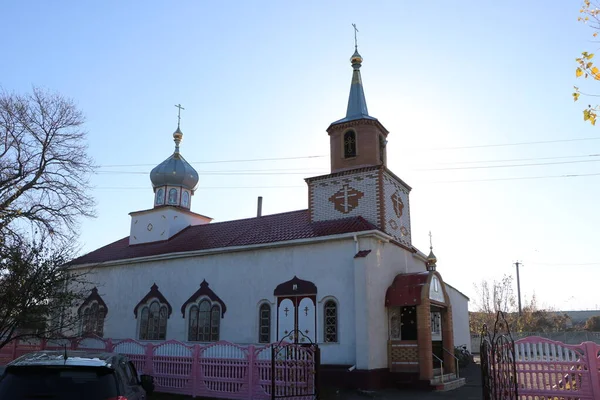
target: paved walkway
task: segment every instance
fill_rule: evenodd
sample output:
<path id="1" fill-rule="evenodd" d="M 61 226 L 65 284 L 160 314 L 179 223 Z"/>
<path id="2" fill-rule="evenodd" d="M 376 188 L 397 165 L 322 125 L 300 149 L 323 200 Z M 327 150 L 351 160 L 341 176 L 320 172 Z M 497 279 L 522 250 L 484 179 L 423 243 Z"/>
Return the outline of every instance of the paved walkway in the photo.
<path id="1" fill-rule="evenodd" d="M 391 389 L 365 393 L 349 392 L 343 392 L 330 395 L 322 400 L 364 400 L 370 398 L 377 400 L 429 400 L 446 399 L 469 400 L 482 400 L 482 391 L 480 365 L 481 364 L 478 363 L 469 365 L 466 369 L 461 369 L 460 376 L 466 378 L 466 383 L 463 387 L 453 390 L 445 392 L 441 392 L 417 390 L 397 390 Z"/>

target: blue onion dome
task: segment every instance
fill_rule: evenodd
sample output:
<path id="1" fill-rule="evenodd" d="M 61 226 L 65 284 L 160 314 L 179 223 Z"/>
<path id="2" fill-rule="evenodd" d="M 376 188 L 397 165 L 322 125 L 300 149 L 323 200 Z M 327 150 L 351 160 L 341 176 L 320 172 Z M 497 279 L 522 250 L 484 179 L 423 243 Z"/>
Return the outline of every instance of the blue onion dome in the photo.
<path id="1" fill-rule="evenodd" d="M 179 151 L 179 145 L 183 138 L 183 134 L 178 126 L 173 136 L 176 144 L 175 151 L 172 155 L 153 169 L 150 174 L 150 179 L 152 183 L 153 187 L 170 186 L 182 187 L 194 191 L 198 185 L 199 177 L 197 172 L 183 157 Z"/>

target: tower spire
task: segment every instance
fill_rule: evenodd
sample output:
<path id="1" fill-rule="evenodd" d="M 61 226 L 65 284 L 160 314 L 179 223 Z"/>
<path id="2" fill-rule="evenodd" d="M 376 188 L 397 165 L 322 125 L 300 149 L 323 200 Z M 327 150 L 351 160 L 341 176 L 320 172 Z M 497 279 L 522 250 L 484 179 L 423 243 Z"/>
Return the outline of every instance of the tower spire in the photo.
<path id="1" fill-rule="evenodd" d="M 181 140 L 182 142 L 183 134 L 181 130 L 180 131 L 181 110 L 186 110 L 180 105 L 182 104 L 178 104 L 174 106 L 179 109 L 178 110 L 178 123 L 176 131 L 173 134 L 173 136 L 175 144 L 175 153 L 179 154 L 179 147 Z"/>
<path id="2" fill-rule="evenodd" d="M 370 116 L 369 117 L 364 91 L 360 71 L 363 59 L 358 51 L 357 40 L 357 35 L 358 31 L 356 24 L 352 24 L 354 31 L 355 51 L 350 59 L 353 70 L 353 72 L 350 91 L 347 108 L 346 117 L 340 120 L 334 122 L 334 124 L 352 121 L 362 119 L 366 119 L 377 120 Z"/>

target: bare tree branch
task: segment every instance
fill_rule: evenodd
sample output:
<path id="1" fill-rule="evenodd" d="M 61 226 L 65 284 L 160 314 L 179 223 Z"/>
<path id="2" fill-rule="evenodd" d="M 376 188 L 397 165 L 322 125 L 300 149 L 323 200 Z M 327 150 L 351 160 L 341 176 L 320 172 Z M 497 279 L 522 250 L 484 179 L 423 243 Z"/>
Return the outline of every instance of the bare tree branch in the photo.
<path id="1" fill-rule="evenodd" d="M 82 128 L 84 121 L 83 115 L 71 99 L 34 87 L 32 93 L 25 95 L 0 92 L 0 230 L 1 238 L 12 234 L 28 224 L 32 224 L 42 234 L 51 233 L 64 237 L 75 233 L 79 216 L 94 217 L 94 201 L 89 195 L 89 178 L 95 168 L 87 152 L 86 133 Z"/>

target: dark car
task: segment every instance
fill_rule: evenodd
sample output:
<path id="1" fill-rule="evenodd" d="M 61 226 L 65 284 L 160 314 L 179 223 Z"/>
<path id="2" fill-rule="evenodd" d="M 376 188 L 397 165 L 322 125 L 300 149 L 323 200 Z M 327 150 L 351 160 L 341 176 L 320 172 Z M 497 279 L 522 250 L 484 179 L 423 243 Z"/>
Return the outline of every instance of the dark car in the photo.
<path id="1" fill-rule="evenodd" d="M 0 400 L 36 400 L 40 399 L 63 400 L 146 400 L 146 393 L 150 394 L 155 388 L 151 377 L 146 375 L 138 376 L 134 364 L 124 355 L 113 353 L 86 351 L 68 351 L 40 351 L 27 354 L 7 364 L 0 378 Z"/>

